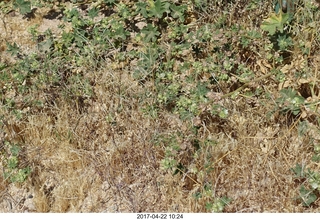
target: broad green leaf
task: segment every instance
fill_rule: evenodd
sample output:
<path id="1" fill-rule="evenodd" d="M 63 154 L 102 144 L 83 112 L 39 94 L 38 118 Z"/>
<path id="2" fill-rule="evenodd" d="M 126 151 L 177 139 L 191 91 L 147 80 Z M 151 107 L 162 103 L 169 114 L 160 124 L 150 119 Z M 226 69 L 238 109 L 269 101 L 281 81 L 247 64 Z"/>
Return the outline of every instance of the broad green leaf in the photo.
<path id="1" fill-rule="evenodd" d="M 169 13 L 170 11 L 169 9 L 170 5 L 171 4 L 166 1 L 156 0 L 155 2 L 151 0 L 148 1 L 150 8 L 150 9 L 149 13 L 150 17 L 154 17 L 152 16 L 159 18 L 159 19 L 162 18 L 164 12 L 165 12 Z"/>
<path id="2" fill-rule="evenodd" d="M 313 191 L 311 190 L 306 189 L 304 186 L 301 186 L 300 191 L 300 196 L 304 206 L 309 206 L 318 199 L 317 198 L 317 197 Z"/>
<path id="3" fill-rule="evenodd" d="M 300 178 L 304 177 L 303 170 L 302 166 L 298 164 L 296 164 L 295 168 L 291 168 L 290 170 L 294 173 L 296 178 Z"/>
<path id="4" fill-rule="evenodd" d="M 144 41 L 147 42 L 153 42 L 157 40 L 157 38 L 160 34 L 160 32 L 158 32 L 157 28 L 152 25 L 153 24 L 149 24 L 141 30 L 141 33 L 145 34 L 144 35 Z"/>
<path id="5" fill-rule="evenodd" d="M 286 14 L 279 13 L 279 14 L 272 13 L 270 17 L 264 20 L 261 26 L 261 29 L 265 31 L 269 32 L 270 35 L 274 35 L 278 29 L 282 34 L 284 28 L 284 24 L 288 21 L 289 16 Z"/>
<path id="6" fill-rule="evenodd" d="M 10 149 L 11 152 L 13 156 L 18 156 L 19 152 L 20 152 L 20 148 L 16 145 L 13 145 Z"/>
<path id="7" fill-rule="evenodd" d="M 17 167 L 18 163 L 18 158 L 15 156 L 11 157 L 8 161 L 8 167 L 11 169 L 15 169 Z"/>
<path id="8" fill-rule="evenodd" d="M 173 4 L 170 6 L 171 12 L 172 10 L 171 14 L 173 18 L 177 18 L 182 22 L 184 22 L 185 18 L 184 20 L 184 13 L 187 9 L 187 6 L 185 5 L 177 6 L 174 4 Z"/>
<path id="9" fill-rule="evenodd" d="M 19 9 L 20 13 L 24 15 L 31 12 L 31 2 L 29 1 L 20 0 L 16 0 L 14 4 L 14 7 Z"/>
<path id="10" fill-rule="evenodd" d="M 7 42 L 6 41 L 7 48 L 7 52 L 9 52 L 12 56 L 13 54 L 13 56 L 18 54 L 19 53 L 19 49 L 18 45 L 14 42 L 15 43 L 11 44 Z"/>
<path id="11" fill-rule="evenodd" d="M 47 40 L 42 42 L 38 44 L 38 49 L 43 52 L 50 52 L 51 48 L 53 44 L 52 38 L 51 40 L 50 38 L 48 39 Z"/>
<path id="12" fill-rule="evenodd" d="M 92 19 L 93 19 L 98 16 L 99 10 L 96 8 L 94 7 L 88 10 L 88 16 Z"/>
<path id="13" fill-rule="evenodd" d="M 136 2 L 136 7 L 137 7 L 136 11 L 141 14 L 144 18 L 148 18 L 147 7 L 147 3 L 145 2 L 138 2 L 137 4 Z"/>

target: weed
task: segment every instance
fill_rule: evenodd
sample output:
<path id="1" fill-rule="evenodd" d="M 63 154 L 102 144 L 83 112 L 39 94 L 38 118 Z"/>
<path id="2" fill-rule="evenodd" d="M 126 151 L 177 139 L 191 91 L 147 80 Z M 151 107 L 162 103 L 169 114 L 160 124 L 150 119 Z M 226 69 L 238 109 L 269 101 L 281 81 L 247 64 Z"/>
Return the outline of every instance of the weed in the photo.
<path id="1" fill-rule="evenodd" d="M 309 168 L 306 172 L 304 169 L 305 168 L 298 164 L 296 164 L 296 167 L 291 169 L 292 172 L 294 172 L 296 178 L 301 179 L 305 178 L 307 181 L 306 180 L 307 187 L 303 185 L 300 186 L 299 195 L 299 199 L 303 204 L 305 206 L 309 206 L 317 200 L 318 196 L 318 192 L 320 188 L 320 174 L 317 172 L 311 171 Z"/>
<path id="2" fill-rule="evenodd" d="M 14 4 L 14 7 L 17 9 L 19 9 L 20 13 L 24 15 L 31 12 L 31 3 L 30 1 L 20 0 L 16 0 Z"/>
<path id="3" fill-rule="evenodd" d="M 173 204 L 180 204 L 181 211 L 212 212 L 233 212 L 241 210 L 266 211 L 303 210 L 283 198 L 289 197 L 296 186 L 285 178 L 292 174 L 286 167 L 291 167 L 310 153 L 311 145 L 314 149 L 313 163 L 319 161 L 319 138 L 315 133 L 319 126 L 319 91 L 318 72 L 319 30 L 316 22 L 319 18 L 319 9 L 307 1 L 285 1 L 263 2 L 255 0 L 245 1 L 168 1 L 154 0 L 129 2 L 112 0 L 55 2 L 51 0 L 17 0 L 0 4 L 4 27 L 14 21 L 9 14 L 13 8 L 26 16 L 35 7 L 49 8 L 63 15 L 58 27 L 43 31 L 43 25 L 33 22 L 32 18 L 22 20 L 34 24 L 28 27 L 28 48 L 9 34 L 15 30 L 13 26 L 4 31 L 6 41 L 1 45 L 0 76 L 0 112 L 2 121 L 8 121 L 1 161 L 4 168 L 4 177 L 10 182 L 27 182 L 28 178 L 46 188 L 48 178 L 56 180 L 54 194 L 47 188 L 42 203 L 51 211 L 78 211 L 84 208 L 82 203 L 92 188 L 100 189 L 103 181 L 108 180 L 109 188 L 103 193 L 118 193 L 119 197 L 131 202 L 133 211 L 170 211 Z M 311 210 L 318 196 L 320 175 L 316 171 L 306 170 L 298 164 L 292 171 L 299 185 L 299 201 Z M 23 139 L 33 167 L 24 166 L 22 148 L 13 141 L 17 136 Z M 99 204 L 106 204 L 95 200 L 93 210 L 100 210 Z M 76 191 L 73 195 L 63 200 L 65 194 Z M 153 203 L 164 198 L 168 198 L 164 203 Z M 123 201 L 112 201 L 122 207 Z M 37 171 L 37 175 L 31 175 L 31 169 Z M 285 160 L 287 166 L 278 165 Z M 147 194 L 145 187 L 153 191 Z M 34 149 L 28 146 L 42 146 Z M 70 181 L 64 185 L 64 180 Z"/>
<path id="4" fill-rule="evenodd" d="M 291 88 L 287 88 L 289 89 L 283 89 L 280 91 L 281 97 L 280 96 L 277 100 L 277 102 L 281 110 L 285 113 L 290 112 L 294 114 L 295 115 L 299 114 L 302 107 L 305 101 L 305 100 L 302 96 L 298 95 L 296 91 Z"/>
<path id="5" fill-rule="evenodd" d="M 31 168 L 27 166 L 28 167 L 23 167 L 19 166 L 20 162 L 19 156 L 21 149 L 19 145 L 6 142 L 5 145 L 6 150 L 7 148 L 7 153 L 3 154 L 1 159 L 2 161 L 2 165 L 4 168 L 4 173 L 3 171 L 4 179 L 8 180 L 13 183 L 16 182 L 21 183 L 25 181 L 30 174 L 31 172 Z"/>

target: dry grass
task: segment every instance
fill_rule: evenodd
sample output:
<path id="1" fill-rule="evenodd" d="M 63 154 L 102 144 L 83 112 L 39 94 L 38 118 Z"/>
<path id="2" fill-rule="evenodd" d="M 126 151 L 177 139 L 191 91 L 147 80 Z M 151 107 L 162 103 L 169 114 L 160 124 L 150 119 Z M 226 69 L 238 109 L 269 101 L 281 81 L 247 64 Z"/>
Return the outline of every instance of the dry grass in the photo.
<path id="1" fill-rule="evenodd" d="M 303 207 L 296 199 L 302 182 L 295 179 L 290 169 L 299 163 L 318 171 L 320 165 L 310 161 L 314 153 L 313 144 L 320 141 L 319 126 L 313 117 L 273 114 L 270 118 L 266 115 L 274 109 L 274 100 L 278 97 L 250 98 L 239 95 L 237 99 L 227 98 L 223 100 L 225 106 L 231 109 L 228 120 L 208 115 L 201 115 L 201 121 L 197 135 L 198 140 L 212 139 L 216 141 L 217 145 L 209 145 L 198 154 L 197 160 L 193 159 L 192 134 L 189 128 L 193 123 L 180 120 L 178 116 L 164 111 L 155 118 L 146 115 L 141 111 L 141 107 L 153 102 L 152 98 L 141 97 L 142 93 L 153 86 L 148 84 L 140 85 L 132 78 L 130 72 L 124 67 L 111 68 L 107 59 L 96 72 L 91 69 L 85 70 L 92 85 L 93 97 L 87 100 L 67 99 L 54 89 L 45 94 L 36 94 L 48 104 L 43 109 L 39 109 L 20 121 L 7 117 L 1 131 L 1 141 L 5 140 L 22 144 L 21 162 L 32 167 L 32 173 L 26 182 L 19 184 L 8 184 L 0 174 L 0 212 L 189 212 L 206 212 L 205 204 L 209 201 L 205 197 L 195 200 L 193 194 L 201 191 L 206 183 L 212 183 L 214 197 L 226 196 L 233 199 L 226 207 L 225 212 L 320 212 L 319 199 L 310 207 Z M 211 161 L 212 173 L 190 173 L 174 175 L 162 169 L 160 163 L 164 156 L 165 146 L 155 144 L 155 137 L 166 134 L 173 134 L 180 130 L 185 139 L 178 140 L 185 150 L 181 154 L 182 162 L 201 170 Z M 15 27 L 14 20 L 19 24 L 21 17 L 6 18 L 6 26 L 11 29 L 3 39 L 9 40 L 13 35 L 20 38 L 11 41 L 20 41 L 20 45 L 26 45 L 25 31 Z M 279 89 L 275 79 L 271 77 L 251 86 L 259 87 L 266 93 L 277 94 Z M 308 58 L 314 67 L 310 76 L 318 89 L 317 71 L 320 64 L 316 56 Z M 309 128 L 306 135 L 299 135 L 298 126 L 301 121 L 308 123 Z M 293 84 L 301 94 L 304 90 L 303 84 Z M 9 114 L 4 108 L 0 108 L 0 116 Z M 311 98 L 319 101 L 319 90 L 315 96 Z M 263 71 L 259 70 L 256 77 L 263 75 Z M 307 90 L 306 99 L 310 96 Z M 1 47 L 5 48 L 3 40 Z"/>

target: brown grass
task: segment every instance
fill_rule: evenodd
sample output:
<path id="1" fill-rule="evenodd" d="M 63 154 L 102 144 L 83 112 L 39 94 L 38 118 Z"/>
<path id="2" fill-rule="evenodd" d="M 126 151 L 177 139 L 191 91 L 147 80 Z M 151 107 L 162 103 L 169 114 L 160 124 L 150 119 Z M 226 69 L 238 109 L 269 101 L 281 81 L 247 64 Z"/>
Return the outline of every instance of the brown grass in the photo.
<path id="1" fill-rule="evenodd" d="M 161 112 L 156 119 L 142 113 L 141 107 L 154 100 L 139 97 L 149 85 L 140 85 L 133 79 L 125 67 L 111 68 L 107 60 L 98 71 L 87 70 L 93 89 L 94 97 L 86 101 L 65 99 L 63 95 L 52 92 L 37 95 L 48 103 L 45 107 L 31 114 L 19 122 L 13 118 L 6 118 L 5 123 L 1 129 L 2 134 L 1 141 L 6 140 L 11 142 L 22 143 L 23 153 L 21 157 L 23 164 L 31 166 L 33 171 L 27 181 L 21 184 L 9 184 L 0 176 L 0 212 L 188 212 L 206 212 L 205 206 L 208 201 L 205 197 L 195 200 L 192 195 L 196 192 L 202 191 L 204 184 L 211 183 L 213 187 L 213 195 L 218 198 L 224 196 L 232 198 L 232 202 L 226 206 L 225 212 L 319 212 L 319 199 L 310 207 L 306 208 L 296 201 L 302 182 L 294 179 L 294 174 L 289 170 L 297 164 L 301 164 L 318 171 L 319 164 L 311 162 L 313 152 L 313 142 L 320 142 L 319 125 L 310 117 L 274 114 L 270 117 L 266 116 L 274 107 L 275 95 L 271 99 L 238 97 L 236 100 L 229 98 L 223 100 L 225 106 L 231 109 L 228 120 L 206 115 L 200 116 L 201 124 L 197 136 L 199 140 L 210 139 L 215 140 L 217 144 L 208 146 L 200 152 L 196 161 L 191 155 L 194 151 L 191 143 L 193 137 L 189 129 L 192 122 L 182 122 L 177 115 Z M 182 131 L 184 139 L 177 140 L 186 149 L 181 156 L 183 163 L 203 171 L 205 164 L 211 161 L 212 173 L 188 173 L 175 175 L 162 169 L 160 163 L 164 156 L 165 146 L 153 144 L 155 137 L 165 134 L 173 134 L 177 131 Z M 14 22 L 22 22 L 21 15 L 13 18 L 5 17 L 8 32 L 2 32 L 4 26 L 0 27 L 1 32 L 7 34 L 1 38 L 18 42 L 22 45 L 28 45 L 25 31 L 15 26 Z M 279 89 L 273 77 L 254 84 L 264 91 L 276 95 Z M 300 121 L 307 121 L 309 128 L 306 135 L 300 136 L 297 129 Z M 316 70 L 320 68 L 316 57 L 309 57 L 315 68 L 310 76 L 318 83 Z M 0 108 L 0 115 L 9 114 L 4 108 Z M 302 92 L 304 87 L 295 83 L 298 91 Z M 264 71 L 257 71 L 257 77 L 262 75 Z M 315 95 L 314 99 L 319 101 L 319 94 Z"/>

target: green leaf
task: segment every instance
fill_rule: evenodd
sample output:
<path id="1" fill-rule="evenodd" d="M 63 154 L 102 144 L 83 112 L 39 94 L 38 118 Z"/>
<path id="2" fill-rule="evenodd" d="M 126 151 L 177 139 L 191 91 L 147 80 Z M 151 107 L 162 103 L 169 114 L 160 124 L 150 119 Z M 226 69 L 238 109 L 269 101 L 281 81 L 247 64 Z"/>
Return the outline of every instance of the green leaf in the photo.
<path id="1" fill-rule="evenodd" d="M 149 24 L 141 30 L 141 34 L 142 32 L 144 35 L 143 40 L 144 38 L 144 42 L 153 42 L 157 40 L 157 38 L 160 34 L 160 32 L 158 32 L 157 28 L 152 25 L 153 24 Z"/>
<path id="2" fill-rule="evenodd" d="M 205 206 L 207 210 L 212 210 L 213 208 L 213 203 L 211 202 L 207 202 Z"/>
<path id="3" fill-rule="evenodd" d="M 279 48 L 281 49 L 279 50 L 284 50 L 293 45 L 293 42 L 291 37 L 287 37 L 286 35 L 282 36 L 280 36 L 282 35 L 278 36 L 277 40 Z"/>
<path id="4" fill-rule="evenodd" d="M 290 88 L 285 88 L 280 91 L 281 97 L 276 100 L 281 105 L 282 110 L 285 112 L 291 111 L 294 115 L 296 115 L 300 113 L 300 108 L 302 104 L 304 104 L 305 99 L 301 96 L 297 94 L 297 93 L 294 89 Z"/>
<path id="5" fill-rule="evenodd" d="M 18 163 L 18 158 L 15 156 L 14 156 L 9 159 L 8 160 L 8 168 L 13 169 L 15 169 L 17 167 Z"/>
<path id="6" fill-rule="evenodd" d="M 301 136 L 305 135 L 308 131 L 309 130 L 308 123 L 307 121 L 301 121 L 303 122 L 299 122 L 298 127 L 298 135 Z"/>
<path id="7" fill-rule="evenodd" d="M 320 162 L 320 155 L 316 154 L 314 155 L 313 155 L 311 159 L 312 161 L 317 163 Z"/>
<path id="8" fill-rule="evenodd" d="M 320 190 L 320 174 L 316 172 L 309 172 L 309 176 L 308 179 L 310 186 L 311 184 L 312 189 L 315 189 Z"/>
<path id="9" fill-rule="evenodd" d="M 125 19 L 130 19 L 132 15 L 131 14 L 131 10 L 128 6 L 127 4 L 121 3 L 117 5 L 118 10 L 117 8 L 118 14 L 119 16 Z"/>
<path id="10" fill-rule="evenodd" d="M 20 0 L 16 0 L 14 4 L 14 7 L 19 9 L 20 13 L 24 15 L 31 12 L 31 2 L 29 1 Z"/>
<path id="11" fill-rule="evenodd" d="M 14 156 L 18 156 L 19 152 L 20 152 L 20 148 L 16 145 L 13 145 L 10 149 L 12 155 Z"/>
<path id="12" fill-rule="evenodd" d="M 296 164 L 295 168 L 291 168 L 290 170 L 294 173 L 296 178 L 300 178 L 304 177 L 303 168 L 301 165 L 297 164 Z"/>
<path id="13" fill-rule="evenodd" d="M 147 3 L 145 2 L 138 2 L 137 4 L 136 2 L 136 7 L 137 7 L 136 11 L 141 14 L 144 18 L 148 18 L 147 7 Z"/>
<path id="14" fill-rule="evenodd" d="M 171 14 L 173 18 L 177 18 L 180 20 L 178 21 L 184 22 L 185 18 L 184 17 L 184 13 L 187 9 L 187 5 L 184 5 L 178 6 L 174 4 L 171 4 L 170 8 L 172 12 L 171 13 Z"/>
<path id="15" fill-rule="evenodd" d="M 31 172 L 31 170 L 28 166 L 27 168 L 21 169 L 20 168 L 18 172 L 15 176 L 16 179 L 15 180 L 16 182 L 20 182 L 20 183 L 24 182 Z"/>
<path id="16" fill-rule="evenodd" d="M 193 194 L 193 198 L 195 198 L 197 200 L 201 198 L 202 198 L 202 194 L 199 192 L 197 192 Z"/>
<path id="17" fill-rule="evenodd" d="M 50 38 L 48 39 L 47 40 L 42 42 L 38 44 L 38 47 L 39 51 L 46 52 L 50 52 L 51 48 L 53 44 L 52 38 L 51 40 Z"/>
<path id="18" fill-rule="evenodd" d="M 181 120 L 185 121 L 188 120 L 189 120 L 194 117 L 194 114 L 187 110 L 179 108 L 181 109 L 179 109 L 179 113 Z"/>
<path id="19" fill-rule="evenodd" d="M 300 191 L 300 198 L 302 201 L 304 206 L 309 206 L 318 199 L 317 198 L 317 197 L 313 191 L 311 190 L 306 189 L 304 186 L 301 186 Z"/>
<path id="20" fill-rule="evenodd" d="M 156 0 L 155 2 L 152 0 L 148 0 L 148 1 L 150 7 L 149 12 L 149 16 L 152 17 L 156 17 L 160 19 L 163 17 L 163 13 L 168 12 L 166 13 L 170 13 L 169 6 L 170 8 L 170 3 L 169 3 L 166 1 Z"/>
<path id="21" fill-rule="evenodd" d="M 116 0 L 104 0 L 104 4 L 105 3 L 110 6 L 111 6 L 116 3 Z"/>
<path id="22" fill-rule="evenodd" d="M 18 54 L 19 52 L 19 48 L 17 44 L 15 42 L 11 45 L 10 43 L 6 42 L 7 48 L 7 52 L 8 52 L 13 56 Z"/>
<path id="23" fill-rule="evenodd" d="M 94 7 L 88 10 L 88 16 L 92 19 L 98 16 L 98 14 L 99 10 L 96 8 Z"/>
<path id="24" fill-rule="evenodd" d="M 284 29 L 284 25 L 289 19 L 289 15 L 280 13 L 278 14 L 272 13 L 270 17 L 264 20 L 261 26 L 261 29 L 265 31 L 269 32 L 269 35 L 274 35 L 278 29 L 282 34 Z"/>
<path id="25" fill-rule="evenodd" d="M 206 84 L 200 83 L 198 83 L 196 88 L 193 92 L 199 97 L 204 97 L 208 92 L 209 91 Z"/>
<path id="26" fill-rule="evenodd" d="M 227 109 L 223 109 L 218 113 L 220 114 L 218 114 L 220 118 L 225 119 L 228 117 L 228 110 Z"/>
<path id="27" fill-rule="evenodd" d="M 233 200 L 229 198 L 224 196 L 225 197 L 219 198 L 221 199 L 216 199 L 216 200 L 213 204 L 211 210 L 212 212 L 219 213 L 223 212 L 225 206 L 229 204 L 229 203 Z"/>
<path id="28" fill-rule="evenodd" d="M 177 165 L 177 161 L 171 158 L 166 157 L 166 158 L 161 161 L 162 167 L 166 170 L 171 169 Z"/>

